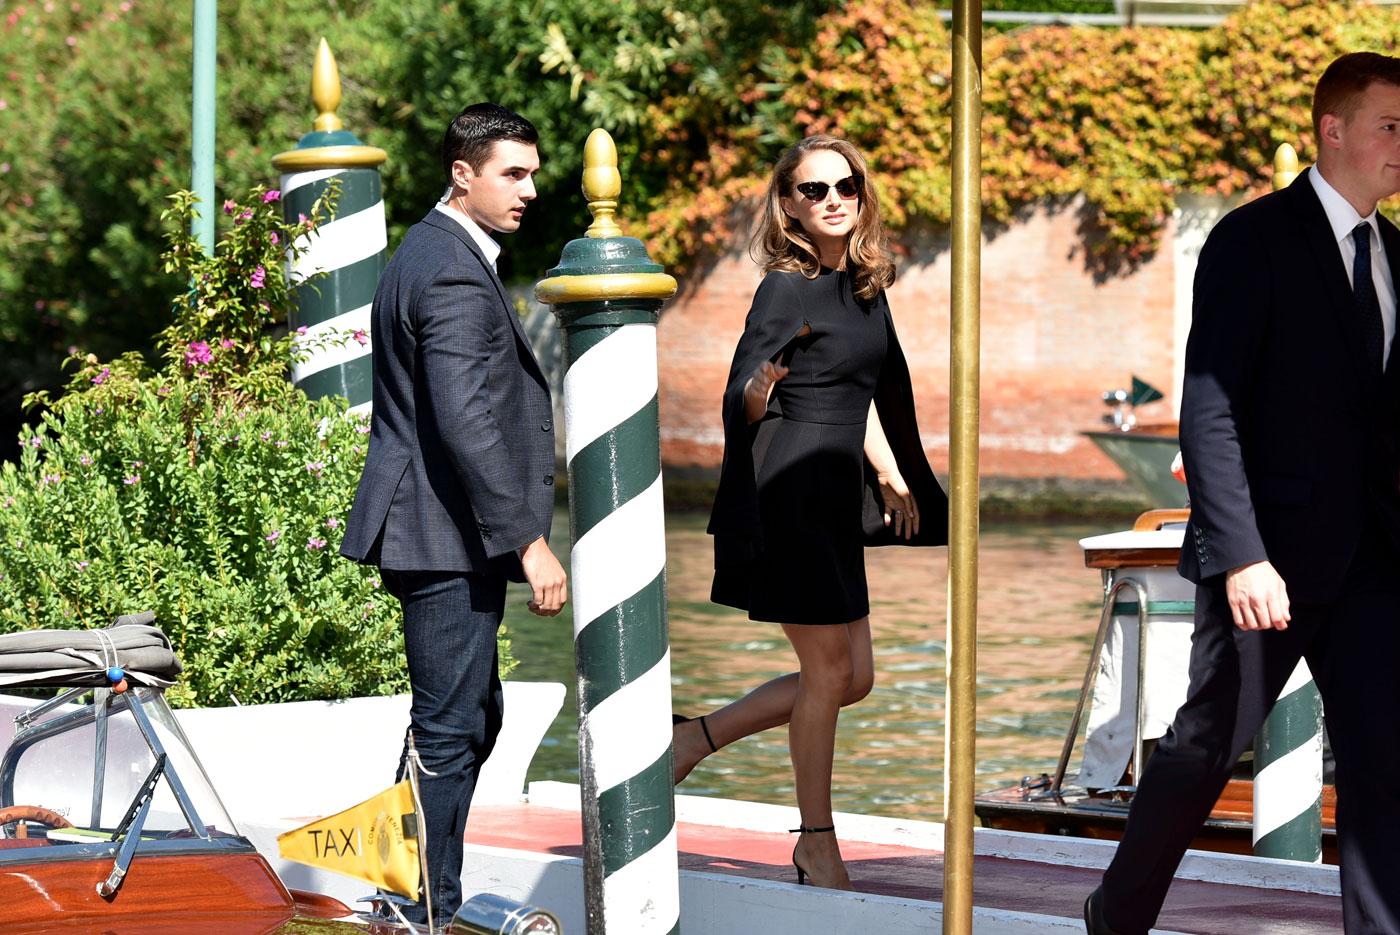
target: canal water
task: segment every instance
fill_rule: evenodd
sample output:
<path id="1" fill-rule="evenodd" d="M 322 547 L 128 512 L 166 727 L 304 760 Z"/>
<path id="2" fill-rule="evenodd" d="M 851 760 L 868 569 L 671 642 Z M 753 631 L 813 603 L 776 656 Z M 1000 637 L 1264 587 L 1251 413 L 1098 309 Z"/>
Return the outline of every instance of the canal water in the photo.
<path id="1" fill-rule="evenodd" d="M 1035 524 L 987 525 L 983 527 L 979 599 L 977 749 L 979 791 L 1053 770 L 1075 702 L 1097 621 L 1101 597 L 1099 572 L 1085 568 L 1077 539 L 1122 527 L 1111 521 L 1095 525 Z M 833 781 L 834 808 L 845 811 L 936 820 L 942 809 L 945 688 L 946 549 L 879 548 L 866 550 L 876 673 L 875 689 L 863 702 L 841 712 Z M 767 679 L 795 669 L 795 657 L 777 625 L 750 622 L 741 612 L 709 603 L 712 546 L 701 514 L 668 516 L 666 536 L 674 706 L 677 712 L 694 715 L 716 708 Z M 527 613 L 525 586 L 512 586 L 506 618 L 518 664 L 512 679 L 561 681 L 569 687 L 565 709 L 551 728 L 530 769 L 529 780 L 578 781 L 571 617 L 539 618 Z M 681 792 L 794 805 L 785 726 L 735 743 L 701 763 L 680 787 Z M 556 516 L 555 551 L 567 555 L 567 513 Z"/>

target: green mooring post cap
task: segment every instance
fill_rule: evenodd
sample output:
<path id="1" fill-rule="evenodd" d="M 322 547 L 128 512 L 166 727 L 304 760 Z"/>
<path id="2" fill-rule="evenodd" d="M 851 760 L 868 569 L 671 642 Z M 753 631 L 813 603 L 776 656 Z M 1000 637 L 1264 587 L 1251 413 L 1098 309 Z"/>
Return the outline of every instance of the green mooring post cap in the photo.
<path id="1" fill-rule="evenodd" d="M 335 113 L 341 102 L 341 86 L 336 61 L 326 40 L 322 37 L 317 51 L 312 74 L 312 100 L 318 111 L 313 131 L 301 137 L 296 148 L 273 156 L 272 163 L 281 172 L 293 172 L 320 169 L 353 168 L 374 168 L 387 160 L 385 150 L 364 145 L 353 133 L 343 128 L 343 123 Z"/>
<path id="2" fill-rule="evenodd" d="M 642 241 L 632 237 L 624 237 L 615 217 L 621 185 L 615 145 L 607 132 L 599 127 L 590 134 L 584 149 L 583 189 L 593 221 L 584 237 L 569 242 L 563 250 L 560 263 L 536 287 L 536 298 L 548 304 L 622 300 L 666 300 L 678 289 L 675 279 L 664 272 L 664 266 L 651 260 Z"/>

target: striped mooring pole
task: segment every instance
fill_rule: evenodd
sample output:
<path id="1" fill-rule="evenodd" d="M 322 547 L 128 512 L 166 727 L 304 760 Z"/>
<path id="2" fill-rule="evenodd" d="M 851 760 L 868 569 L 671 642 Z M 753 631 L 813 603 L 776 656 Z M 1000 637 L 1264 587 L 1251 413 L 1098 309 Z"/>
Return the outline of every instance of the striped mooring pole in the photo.
<path id="1" fill-rule="evenodd" d="M 1253 815 L 1253 852 L 1258 856 L 1320 863 L 1321 859 L 1322 728 L 1322 704 L 1305 661 L 1299 661 L 1264 725 L 1256 736 L 1254 748 Z M 1275 153 L 1273 186 L 1276 191 L 1290 184 L 1299 172 L 1297 153 L 1289 144 L 1282 144 Z"/>
<path id="2" fill-rule="evenodd" d="M 1254 743 L 1253 849 L 1256 856 L 1260 856 L 1317 863 L 1321 861 L 1321 806 L 1323 745 L 1321 728 L 1322 704 L 1306 663 L 1300 660 Z"/>
<path id="3" fill-rule="evenodd" d="M 669 642 L 667 629 L 664 524 L 659 444 L 656 324 L 660 307 L 676 290 L 676 281 L 651 261 L 641 240 L 622 236 L 614 217 L 621 186 L 615 145 L 607 132 L 597 128 L 585 142 L 584 192 L 594 219 L 585 237 L 566 244 L 560 264 L 536 288 L 536 297 L 553 307 L 565 336 L 564 404 L 572 538 L 571 571 L 578 700 L 586 916 L 588 935 L 647 935 L 679 932 L 679 894 L 674 804 Z"/>
<path id="4" fill-rule="evenodd" d="M 348 398 L 353 412 L 369 412 L 372 394 L 370 331 L 370 309 L 378 280 L 386 264 L 387 233 L 379 167 L 388 157 L 382 149 L 363 145 L 335 114 L 342 97 L 338 69 L 328 44 L 323 37 L 317 50 L 312 79 L 312 99 L 318 111 L 313 130 L 301 138 L 296 148 L 276 155 L 272 162 L 279 171 L 284 217 L 289 223 L 311 214 L 312 206 L 334 179 L 341 185 L 334 219 L 305 234 L 304 248 L 291 267 L 291 278 L 297 285 L 298 305 L 289 326 L 307 330 L 296 338 L 299 354 L 292 367 L 292 381 L 314 399 L 337 394 Z M 321 270 L 327 273 L 310 282 L 302 281 Z"/>

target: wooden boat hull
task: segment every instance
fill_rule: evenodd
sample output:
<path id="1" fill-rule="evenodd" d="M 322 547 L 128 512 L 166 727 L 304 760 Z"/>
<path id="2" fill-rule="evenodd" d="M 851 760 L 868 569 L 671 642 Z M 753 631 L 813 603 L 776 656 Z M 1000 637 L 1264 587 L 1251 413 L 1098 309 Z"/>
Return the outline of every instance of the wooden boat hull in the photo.
<path id="1" fill-rule="evenodd" d="M 0 865 L 0 905 L 5 906 L 0 933 L 34 935 L 51 932 L 72 935 L 175 935 L 198 931 L 219 932 L 223 935 L 272 935 L 296 933 L 323 935 L 366 935 L 366 927 L 325 917 L 333 912 L 343 917 L 350 911 L 337 901 L 309 894 L 301 898 L 286 889 L 263 857 L 255 852 L 232 854 L 150 855 L 135 861 L 119 892 L 109 901 L 98 895 L 95 887 L 112 869 L 112 858 L 42 859 L 43 848 L 36 848 L 38 860 Z"/>
<path id="2" fill-rule="evenodd" d="M 1131 802 L 1131 793 L 1090 795 L 1080 790 L 1068 790 L 1060 797 L 1048 796 L 1040 784 L 1002 788 L 978 795 L 974 809 L 983 827 L 995 829 L 1105 840 L 1121 840 Z M 1252 783 L 1247 780 L 1231 780 L 1199 833 L 1190 846 L 1198 850 L 1247 855 L 1252 853 Z M 1335 821 L 1335 790 L 1326 785 L 1323 795 L 1322 833 L 1323 863 L 1336 865 L 1338 861 Z"/>

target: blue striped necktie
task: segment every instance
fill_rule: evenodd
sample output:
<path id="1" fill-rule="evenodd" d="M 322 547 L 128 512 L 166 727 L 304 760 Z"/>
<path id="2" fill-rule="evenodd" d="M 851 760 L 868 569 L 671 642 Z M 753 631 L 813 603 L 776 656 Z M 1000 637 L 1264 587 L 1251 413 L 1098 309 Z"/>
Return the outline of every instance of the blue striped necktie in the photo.
<path id="1" fill-rule="evenodd" d="M 1352 235 L 1356 248 L 1353 270 L 1353 296 L 1370 372 L 1376 374 L 1383 371 L 1383 359 L 1384 332 L 1379 301 L 1372 274 L 1370 224 L 1362 223 L 1353 230 Z"/>

